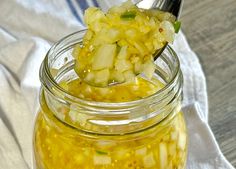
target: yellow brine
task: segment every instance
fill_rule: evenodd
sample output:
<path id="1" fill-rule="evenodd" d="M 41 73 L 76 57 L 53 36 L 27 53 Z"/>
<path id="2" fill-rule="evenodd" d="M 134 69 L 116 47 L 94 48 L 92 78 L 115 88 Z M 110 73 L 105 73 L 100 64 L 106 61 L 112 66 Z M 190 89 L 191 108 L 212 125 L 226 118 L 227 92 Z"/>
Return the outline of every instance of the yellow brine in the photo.
<path id="1" fill-rule="evenodd" d="M 165 121 L 160 122 L 158 125 L 154 125 L 141 132 L 134 132 L 130 134 L 125 134 L 107 135 L 90 133 L 79 129 L 80 125 L 81 129 L 87 123 L 85 117 L 79 112 L 74 112 L 68 108 L 58 107 L 57 114 L 61 113 L 64 114 L 62 121 L 53 115 L 49 109 L 44 99 L 43 93 L 41 103 L 42 109 L 37 118 L 35 129 L 35 146 L 37 169 L 125 169 L 139 169 L 143 168 L 158 169 L 167 169 L 184 168 L 186 159 L 186 150 L 187 140 L 185 122 L 181 112 L 174 113 L 166 117 Z M 155 93 L 165 86 L 157 80 L 151 82 L 138 77 L 135 82 L 115 86 L 107 88 L 98 88 L 90 86 L 78 79 L 72 81 L 67 83 L 63 82 L 59 84 L 71 94 L 77 97 L 92 101 L 121 102 L 139 100 Z M 78 128 L 73 128 L 65 123 L 72 124 Z"/>

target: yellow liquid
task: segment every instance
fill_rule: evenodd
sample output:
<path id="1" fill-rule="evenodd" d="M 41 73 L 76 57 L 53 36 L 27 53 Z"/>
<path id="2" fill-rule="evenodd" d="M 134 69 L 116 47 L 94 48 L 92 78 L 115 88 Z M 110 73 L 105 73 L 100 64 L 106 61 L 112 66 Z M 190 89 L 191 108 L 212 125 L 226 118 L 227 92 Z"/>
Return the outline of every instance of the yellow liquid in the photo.
<path id="1" fill-rule="evenodd" d="M 47 107 L 42 97 L 42 110 L 39 114 L 36 121 L 34 146 L 35 150 L 35 157 L 37 169 L 140 169 L 144 168 L 157 169 L 173 169 L 177 168 L 181 169 L 185 167 L 187 140 L 185 122 L 181 112 L 169 117 L 159 124 L 151 128 L 144 131 L 132 134 L 111 136 L 97 135 L 89 134 L 85 132 L 71 128 L 58 120 Z M 104 90 L 92 87 L 87 89 L 88 85 L 84 84 L 78 79 L 68 83 L 61 83 L 61 86 L 73 95 L 89 100 L 113 102 L 121 102 L 139 99 L 150 95 L 161 89 L 163 86 L 159 81 L 154 84 L 140 78 L 134 83 L 125 84 L 120 86 L 114 86 Z M 74 119 L 70 117 L 69 110 L 60 109 L 65 112 L 64 119 L 73 122 Z"/>
<path id="2" fill-rule="evenodd" d="M 106 87 L 102 88 L 96 87 L 91 86 L 84 82 L 79 79 L 74 80 L 68 83 L 64 82 L 60 83 L 61 86 L 71 94 L 77 97 L 87 100 L 89 100 L 101 102 L 125 102 L 137 100 L 151 95 L 155 93 L 159 90 L 164 87 L 164 85 L 158 81 L 154 80 L 150 82 L 142 78 L 138 78 L 134 81 L 125 83 L 119 85 L 115 85 L 110 87 Z"/>

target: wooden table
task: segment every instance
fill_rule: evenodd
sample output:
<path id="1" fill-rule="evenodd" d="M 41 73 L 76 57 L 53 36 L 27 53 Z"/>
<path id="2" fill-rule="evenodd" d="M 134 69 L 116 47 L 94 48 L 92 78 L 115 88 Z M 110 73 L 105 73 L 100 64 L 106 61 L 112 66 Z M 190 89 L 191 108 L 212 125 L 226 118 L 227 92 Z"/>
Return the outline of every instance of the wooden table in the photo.
<path id="1" fill-rule="evenodd" d="M 235 168 L 236 166 L 236 0 L 185 0 L 183 9 L 180 20 L 182 21 L 182 27 L 183 31 L 186 35 L 191 47 L 197 54 L 199 58 L 206 76 L 207 82 L 209 106 L 209 122 L 221 149 L 226 157 Z"/>

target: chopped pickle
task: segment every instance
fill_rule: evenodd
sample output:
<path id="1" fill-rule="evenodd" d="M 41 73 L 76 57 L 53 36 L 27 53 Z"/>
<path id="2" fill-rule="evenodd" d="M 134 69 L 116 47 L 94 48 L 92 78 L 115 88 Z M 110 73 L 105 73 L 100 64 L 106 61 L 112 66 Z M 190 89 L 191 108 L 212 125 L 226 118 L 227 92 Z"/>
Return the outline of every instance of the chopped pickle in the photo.
<path id="1" fill-rule="evenodd" d="M 51 119 L 54 124 L 48 123 L 41 113 L 39 115 L 37 121 L 35 140 L 36 161 L 41 161 L 43 168 L 57 169 L 60 168 L 66 169 L 87 168 L 89 169 L 94 168 L 105 167 L 108 169 L 118 169 L 122 168 L 133 169 L 139 168 L 160 169 L 165 169 L 171 166 L 174 168 L 184 169 L 186 157 L 186 128 L 179 128 L 184 122 L 182 113 L 178 113 L 173 120 L 178 122 L 171 125 L 163 127 L 163 132 L 162 134 L 155 132 L 151 134 L 148 132 L 142 132 L 142 136 L 122 140 L 122 135 L 112 139 L 104 136 L 97 136 L 97 139 L 108 140 L 114 144 L 109 147 L 104 146 L 104 150 L 100 147 L 101 150 L 97 150 L 96 144 L 97 140 L 91 139 L 79 133 L 71 135 L 68 134 L 68 127 L 59 125 L 59 130 L 55 119 Z M 164 137 L 171 134 L 173 132 L 180 132 L 184 133 L 184 143 L 185 141 L 184 150 L 178 140 L 163 140 Z M 177 139 L 179 139 L 178 135 Z"/>
<path id="2" fill-rule="evenodd" d="M 103 155 L 108 153 L 103 151 L 97 150 L 95 151 L 99 154 L 103 154 Z"/>
<path id="3" fill-rule="evenodd" d="M 126 11 L 125 13 L 121 14 L 120 18 L 121 17 L 123 19 L 134 19 L 136 15 L 136 12 L 134 11 Z"/>
<path id="4" fill-rule="evenodd" d="M 157 125 L 151 128 L 133 135 L 119 135 L 113 136 L 97 135 L 91 136 L 79 130 L 74 130 L 58 120 L 47 107 L 43 98 L 42 109 L 37 118 L 35 129 L 35 143 L 36 161 L 37 165 L 42 167 L 37 169 L 51 168 L 49 169 L 90 169 L 95 168 L 118 169 L 135 169 L 139 168 L 160 169 L 174 168 L 185 169 L 187 138 L 185 124 L 182 112 L 178 113 L 169 119 L 169 123 L 161 125 Z M 151 82 L 138 77 L 135 82 L 125 83 L 121 85 L 114 86 L 107 88 L 99 88 L 91 86 L 78 79 L 73 80 L 70 82 L 62 82 L 59 84 L 71 94 L 84 99 L 96 101 L 111 102 L 120 102 L 137 100 L 141 98 L 145 98 L 163 88 L 164 84 L 157 80 Z M 56 115 L 62 113 L 64 116 L 63 122 L 69 119 L 79 122 L 81 126 L 86 125 L 86 117 L 81 112 L 63 108 L 58 105 L 58 111 Z"/>
<path id="5" fill-rule="evenodd" d="M 184 169 L 186 160 L 187 148 L 187 138 L 185 122 L 182 112 L 173 111 L 159 123 L 155 125 L 152 120 L 146 120 L 145 123 L 148 127 L 142 128 L 144 124 L 138 121 L 133 122 L 123 125 L 112 124 L 111 126 L 99 122 L 99 117 L 87 112 L 96 111 L 95 106 L 90 109 L 85 108 L 82 101 L 109 103 L 124 103 L 144 99 L 156 93 L 165 86 L 162 82 L 153 77 L 155 66 L 152 56 L 156 50 L 160 49 L 168 42 L 173 42 L 174 38 L 174 34 L 180 26 L 177 22 L 174 26 L 175 17 L 169 13 L 156 10 L 150 10 L 148 11 L 138 8 L 129 1 L 128 1 L 119 6 L 115 6 L 109 9 L 106 14 L 96 7 L 87 8 L 84 18 L 87 25 L 88 29 L 83 39 L 83 43 L 75 45 L 72 54 L 75 59 L 75 65 L 74 69 L 79 77 L 70 81 L 62 81 L 58 83 L 67 93 L 81 99 L 81 108 L 74 103 L 66 104 L 67 95 L 58 94 L 62 99 L 63 105 L 60 99 L 52 99 L 53 96 L 44 94 L 44 89 L 42 90 L 41 99 L 41 109 L 39 113 L 35 124 L 34 143 L 35 158 L 37 169 L 142 169 L 146 168 L 151 169 L 171 169 L 173 168 Z M 112 122 L 116 120 L 115 116 L 107 116 L 107 122 Z M 112 86 L 108 86 L 108 84 L 118 82 L 122 84 Z M 140 132 L 133 128 L 134 124 L 141 128 Z M 125 120 L 120 120 L 126 121 L 126 116 L 132 118 L 128 112 L 127 115 L 121 115 Z M 120 128 L 123 131 L 131 131 L 134 133 L 120 133 Z M 146 116 L 145 111 L 150 109 L 145 107 L 142 111 L 143 115 Z M 106 136 L 106 130 L 113 134 L 107 135 Z M 136 76 L 143 73 L 145 76 Z"/>
<path id="6" fill-rule="evenodd" d="M 174 25 L 175 33 L 178 33 L 180 29 L 181 25 L 181 22 L 179 21 L 175 21 Z"/>
<path id="7" fill-rule="evenodd" d="M 84 18 L 88 28 L 81 45 L 76 45 L 72 54 L 75 59 L 76 64 L 74 69 L 81 79 L 92 85 L 103 87 L 107 86 L 111 83 L 117 82 L 121 83 L 127 81 L 132 81 L 136 75 L 142 73 L 150 79 L 154 73 L 155 67 L 153 60 L 153 55 L 157 50 L 162 48 L 167 42 L 173 42 L 175 32 L 180 26 L 177 21 L 174 26 L 175 17 L 169 13 L 156 10 L 151 11 L 137 8 L 131 1 L 127 1 L 120 6 L 115 6 L 109 9 L 107 13 L 102 12 L 99 8 L 91 7 L 86 10 Z"/>

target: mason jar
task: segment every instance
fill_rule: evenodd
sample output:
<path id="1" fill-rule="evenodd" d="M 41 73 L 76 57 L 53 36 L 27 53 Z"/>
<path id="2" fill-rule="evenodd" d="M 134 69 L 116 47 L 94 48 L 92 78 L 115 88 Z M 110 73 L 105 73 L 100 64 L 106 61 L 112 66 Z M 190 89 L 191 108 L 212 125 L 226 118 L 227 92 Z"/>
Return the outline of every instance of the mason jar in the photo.
<path id="1" fill-rule="evenodd" d="M 143 168 L 158 169 L 185 169 L 187 150 L 187 137 L 186 126 L 183 114 L 181 111 L 182 91 L 183 80 L 178 57 L 171 47 L 167 46 L 161 56 L 155 61 L 156 67 L 154 77 L 163 83 L 162 88 L 149 96 L 135 100 L 115 103 L 89 100 L 74 96 L 59 84 L 62 82 L 68 82 L 74 79 L 78 78 L 74 70 L 75 62 L 72 54 L 74 46 L 82 43 L 82 39 L 85 32 L 84 30 L 72 34 L 64 38 L 53 46 L 47 54 L 41 66 L 40 73 L 40 77 L 42 85 L 40 95 L 40 108 L 35 122 L 33 142 L 34 148 L 34 160 L 36 169 L 139 169 Z"/>

